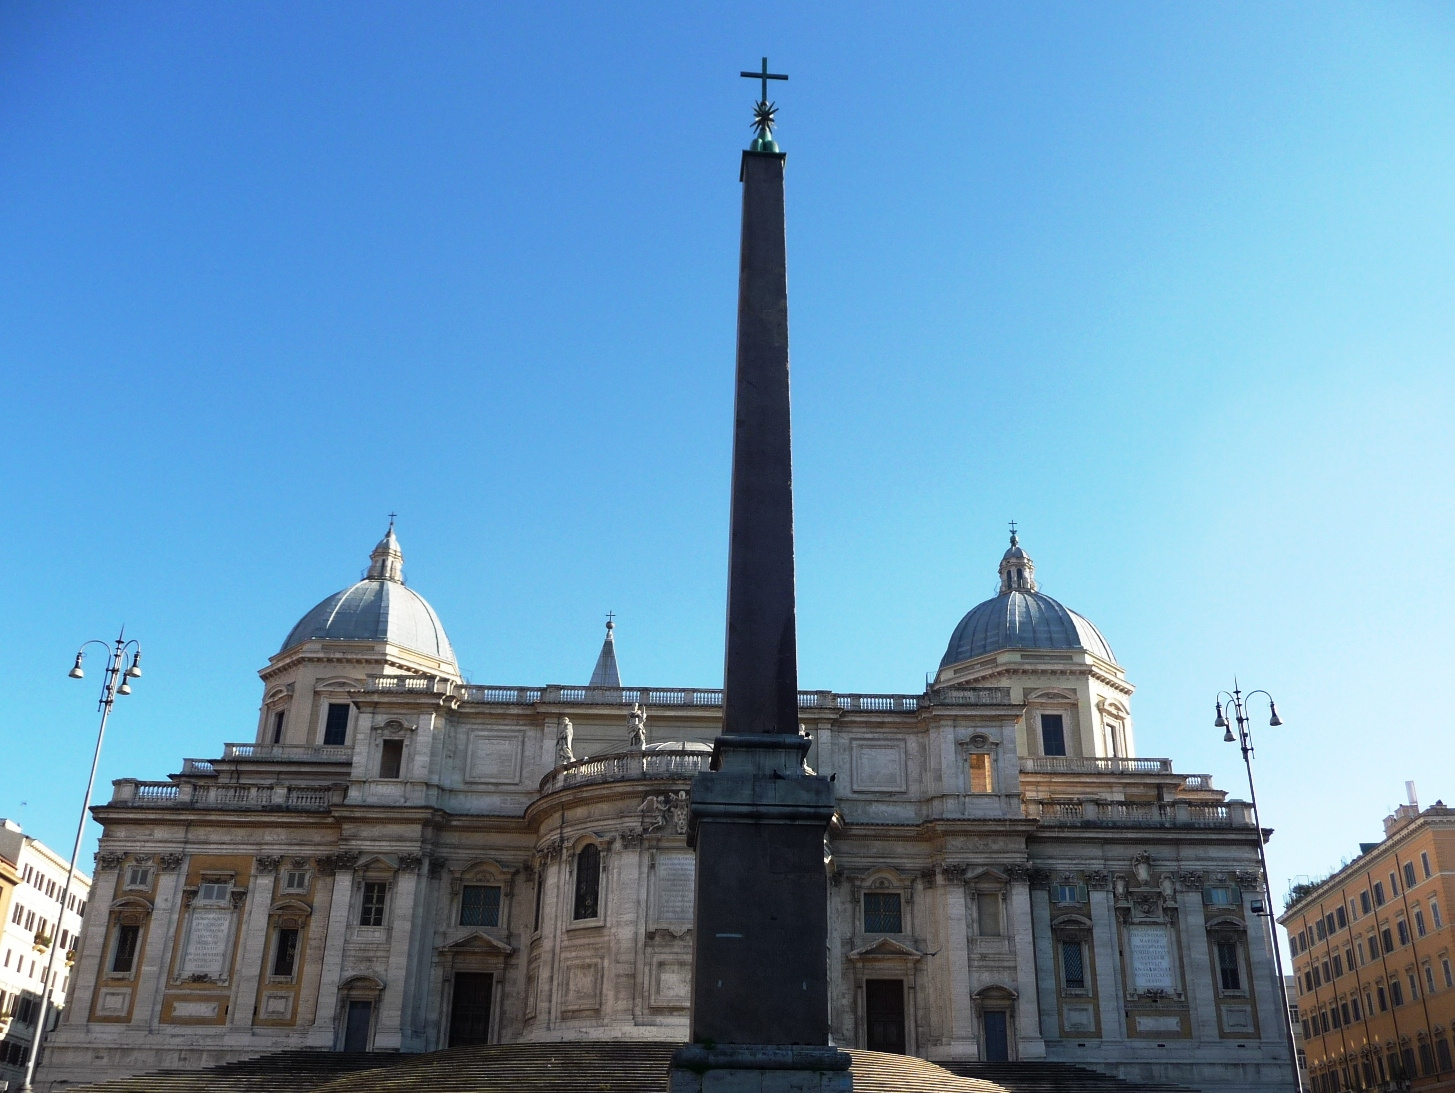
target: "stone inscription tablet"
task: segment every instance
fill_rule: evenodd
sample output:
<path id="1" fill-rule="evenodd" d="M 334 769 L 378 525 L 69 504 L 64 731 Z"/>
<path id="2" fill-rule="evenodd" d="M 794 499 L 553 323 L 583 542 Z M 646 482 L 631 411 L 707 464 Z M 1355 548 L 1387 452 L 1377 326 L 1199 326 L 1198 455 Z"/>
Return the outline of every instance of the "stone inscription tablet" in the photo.
<path id="1" fill-rule="evenodd" d="M 229 939 L 232 911 L 224 909 L 200 909 L 192 912 L 191 919 L 182 971 L 184 975 L 204 974 L 211 976 L 220 976 L 226 968 L 227 944 Z"/>
<path id="2" fill-rule="evenodd" d="M 1158 925 L 1134 925 L 1128 927 L 1128 939 L 1133 978 L 1137 990 L 1161 989 L 1170 991 L 1174 989 L 1175 983 L 1166 928 Z"/>
<path id="3" fill-rule="evenodd" d="M 517 732 L 481 730 L 472 733 L 469 741 L 465 780 L 472 783 L 501 784 L 515 784 L 520 782 L 522 775 L 523 734 Z"/>
<path id="4" fill-rule="evenodd" d="M 687 854 L 664 854 L 658 860 L 656 868 L 656 884 L 655 919 L 660 922 L 682 922 L 689 923 L 693 920 L 695 869 L 695 857 Z"/>

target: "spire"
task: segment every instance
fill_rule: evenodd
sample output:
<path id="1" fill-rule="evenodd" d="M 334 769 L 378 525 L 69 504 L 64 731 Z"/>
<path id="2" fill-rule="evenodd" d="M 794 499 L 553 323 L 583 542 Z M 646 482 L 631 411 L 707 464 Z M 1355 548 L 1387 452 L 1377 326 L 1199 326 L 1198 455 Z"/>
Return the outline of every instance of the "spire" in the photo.
<path id="1" fill-rule="evenodd" d="M 614 645 L 614 622 L 609 611 L 606 626 L 606 634 L 601 651 L 598 657 L 588 687 L 620 689 L 621 685 Z"/>
<path id="2" fill-rule="evenodd" d="M 1012 592 L 1035 592 L 1039 588 L 1034 578 L 1034 563 L 1019 545 L 1018 536 L 1013 521 L 1009 548 L 1004 554 L 999 567 L 1001 595 Z"/>
<path id="3" fill-rule="evenodd" d="M 391 581 L 403 584 L 403 555 L 394 532 L 392 513 L 390 524 L 385 536 L 376 546 L 370 556 L 371 562 L 365 579 Z"/>

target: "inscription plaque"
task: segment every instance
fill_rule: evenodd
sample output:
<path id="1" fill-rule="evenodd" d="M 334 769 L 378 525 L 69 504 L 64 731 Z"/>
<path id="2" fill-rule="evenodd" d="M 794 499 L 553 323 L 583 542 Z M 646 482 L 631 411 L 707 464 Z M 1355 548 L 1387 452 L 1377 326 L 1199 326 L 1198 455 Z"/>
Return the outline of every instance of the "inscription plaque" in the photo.
<path id="1" fill-rule="evenodd" d="M 695 873 L 695 857 L 684 854 L 662 855 L 657 862 L 656 875 L 655 919 L 660 922 L 691 922 L 693 918 Z"/>
<path id="2" fill-rule="evenodd" d="M 218 977 L 225 969 L 232 914 L 231 910 L 219 909 L 200 909 L 192 912 L 182 973 L 187 976 L 201 974 Z"/>
<path id="3" fill-rule="evenodd" d="M 1176 987 L 1166 928 L 1156 925 L 1136 925 L 1128 927 L 1128 939 L 1133 978 L 1137 990 L 1157 989 L 1170 991 Z"/>

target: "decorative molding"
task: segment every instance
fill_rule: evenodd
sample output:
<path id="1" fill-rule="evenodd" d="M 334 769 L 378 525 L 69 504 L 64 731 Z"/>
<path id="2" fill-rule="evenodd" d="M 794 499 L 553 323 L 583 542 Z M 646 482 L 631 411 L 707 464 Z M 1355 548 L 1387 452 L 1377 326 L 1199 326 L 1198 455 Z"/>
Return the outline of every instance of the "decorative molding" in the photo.
<path id="1" fill-rule="evenodd" d="M 100 869 L 107 870 L 117 870 L 125 859 L 125 853 L 113 851 L 98 852 L 95 856 L 95 862 Z"/>
<path id="2" fill-rule="evenodd" d="M 1235 878 L 1239 886 L 1244 889 L 1252 889 L 1261 887 L 1261 873 L 1257 870 L 1240 870 L 1235 873 Z"/>
<path id="3" fill-rule="evenodd" d="M 270 874 L 275 874 L 281 861 L 281 857 L 277 855 L 260 855 L 255 858 L 255 864 L 256 872 L 263 875 Z"/>
<path id="4" fill-rule="evenodd" d="M 1085 873 L 1085 879 L 1087 887 L 1092 890 L 1103 891 L 1109 888 L 1111 879 L 1110 875 L 1106 870 L 1090 870 Z"/>
<path id="5" fill-rule="evenodd" d="M 179 870 L 185 859 L 185 855 L 179 852 L 158 854 L 158 862 L 162 872 L 175 872 Z"/>
<path id="6" fill-rule="evenodd" d="M 418 853 L 404 853 L 399 855 L 397 867 L 399 872 L 411 874 L 417 873 L 424 857 Z"/>
<path id="7" fill-rule="evenodd" d="M 333 875 L 339 871 L 352 871 L 357 863 L 360 856 L 359 852 L 353 851 L 340 851 L 330 855 L 321 856 L 315 859 L 319 872 L 324 875 Z"/>
<path id="8" fill-rule="evenodd" d="M 968 870 L 967 864 L 957 863 L 955 864 L 948 864 L 941 866 L 941 872 L 946 881 L 950 883 L 963 883 Z"/>
<path id="9" fill-rule="evenodd" d="M 1025 883 L 1031 879 L 1033 871 L 1026 863 L 1012 863 L 1003 867 L 1004 874 L 1011 883 Z"/>
<path id="10" fill-rule="evenodd" d="M 1201 891 L 1204 886 L 1204 874 L 1200 871 L 1184 871 L 1178 874 L 1178 881 L 1183 891 Z"/>

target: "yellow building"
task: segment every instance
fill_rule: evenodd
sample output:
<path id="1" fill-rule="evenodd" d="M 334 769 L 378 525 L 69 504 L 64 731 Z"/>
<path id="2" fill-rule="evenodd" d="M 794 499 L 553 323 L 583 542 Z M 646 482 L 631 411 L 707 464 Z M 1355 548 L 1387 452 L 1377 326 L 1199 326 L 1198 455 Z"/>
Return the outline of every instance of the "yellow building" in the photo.
<path id="1" fill-rule="evenodd" d="M 1421 812 L 1412 799 L 1385 820 L 1385 839 L 1361 846 L 1360 856 L 1321 882 L 1297 885 L 1280 920 L 1288 933 L 1312 1093 L 1367 1089 L 1455 1090 L 1451 1042 L 1455 1027 L 1455 926 L 1450 919 L 1455 901 L 1455 813 L 1441 802 Z"/>

